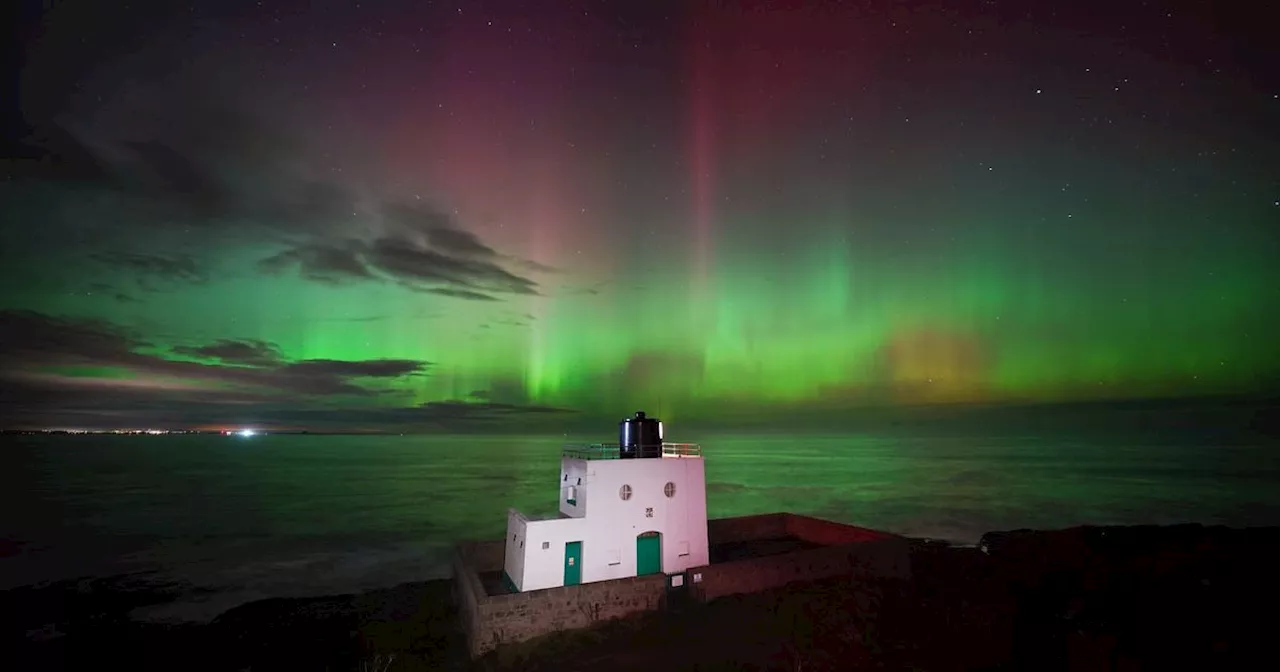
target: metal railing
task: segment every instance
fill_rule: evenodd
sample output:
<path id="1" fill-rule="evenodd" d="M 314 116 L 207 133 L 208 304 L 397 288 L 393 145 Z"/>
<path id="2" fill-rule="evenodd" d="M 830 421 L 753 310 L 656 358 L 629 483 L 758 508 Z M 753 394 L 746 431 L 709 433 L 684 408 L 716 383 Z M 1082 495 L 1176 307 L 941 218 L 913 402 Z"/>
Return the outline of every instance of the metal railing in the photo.
<path id="1" fill-rule="evenodd" d="M 621 450 L 619 444 L 574 444 L 566 445 L 562 451 L 562 457 L 593 460 L 608 459 L 621 459 Z M 702 456 L 700 444 L 682 443 L 662 443 L 662 458 L 697 458 Z"/>

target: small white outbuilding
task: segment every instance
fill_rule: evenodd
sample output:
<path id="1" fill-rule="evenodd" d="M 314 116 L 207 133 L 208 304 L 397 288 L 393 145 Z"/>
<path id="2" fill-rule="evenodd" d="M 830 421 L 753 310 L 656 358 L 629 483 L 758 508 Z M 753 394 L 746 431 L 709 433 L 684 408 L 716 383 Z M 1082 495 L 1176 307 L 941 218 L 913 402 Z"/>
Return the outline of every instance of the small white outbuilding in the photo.
<path id="1" fill-rule="evenodd" d="M 540 518 L 530 517 L 510 508 L 505 545 L 504 580 L 511 590 L 527 591 L 659 573 L 674 574 L 709 563 L 704 462 L 698 445 L 664 443 L 662 423 L 640 412 L 619 424 L 620 443 L 565 447 L 558 478 L 559 516 Z"/>

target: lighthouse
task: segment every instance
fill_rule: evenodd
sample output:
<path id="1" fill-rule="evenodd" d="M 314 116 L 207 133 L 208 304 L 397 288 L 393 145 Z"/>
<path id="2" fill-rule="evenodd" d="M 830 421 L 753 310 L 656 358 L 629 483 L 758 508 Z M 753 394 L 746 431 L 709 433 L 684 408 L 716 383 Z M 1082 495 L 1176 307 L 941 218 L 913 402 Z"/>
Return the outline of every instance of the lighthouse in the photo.
<path id="1" fill-rule="evenodd" d="M 709 563 L 704 462 L 698 445 L 664 442 L 664 424 L 641 411 L 619 423 L 617 444 L 570 445 L 563 448 L 557 481 L 558 515 L 534 518 L 510 508 L 505 541 L 504 581 L 509 589 L 520 592 L 661 573 L 674 574 Z"/>

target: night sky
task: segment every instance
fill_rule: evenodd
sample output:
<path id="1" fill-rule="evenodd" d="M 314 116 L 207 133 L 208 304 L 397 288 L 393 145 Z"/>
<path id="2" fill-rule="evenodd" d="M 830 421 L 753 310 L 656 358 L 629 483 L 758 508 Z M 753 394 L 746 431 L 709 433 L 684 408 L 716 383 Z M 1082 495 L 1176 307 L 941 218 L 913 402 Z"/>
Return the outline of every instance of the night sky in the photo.
<path id="1" fill-rule="evenodd" d="M 528 424 L 543 428 L 646 409 L 673 423 L 781 418 L 800 409 L 838 417 L 849 409 L 1258 393 L 1280 380 L 1280 140 L 1280 63 L 1266 9 L 1211 9 L 1212 2 L 452 2 L 76 2 L 25 2 L 6 114 L 0 202 L 0 425 L 61 427 L 234 426 L 407 430 Z"/>

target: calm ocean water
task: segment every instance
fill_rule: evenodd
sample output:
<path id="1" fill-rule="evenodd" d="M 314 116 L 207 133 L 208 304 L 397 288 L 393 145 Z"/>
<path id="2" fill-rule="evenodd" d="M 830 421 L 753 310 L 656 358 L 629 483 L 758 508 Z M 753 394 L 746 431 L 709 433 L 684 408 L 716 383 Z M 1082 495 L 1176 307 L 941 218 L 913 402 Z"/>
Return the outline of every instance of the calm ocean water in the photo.
<path id="1" fill-rule="evenodd" d="M 136 574 L 151 582 L 187 586 L 190 598 L 145 610 L 139 618 L 205 619 L 241 602 L 267 597 L 333 594 L 446 576 L 448 548 L 456 539 L 501 537 L 508 505 L 535 512 L 555 510 L 560 438 L 399 436 L 122 437 L 7 437 L 0 451 L 0 589 L 76 577 Z M 1215 435 L 1162 431 L 1003 433 L 938 429 L 840 435 L 706 436 L 677 437 L 705 445 L 712 517 L 787 510 L 913 535 L 973 543 L 984 531 L 1023 527 L 1056 528 L 1074 525 L 1197 522 L 1238 526 L 1280 524 L 1280 468 L 1275 441 L 1240 433 Z"/>

